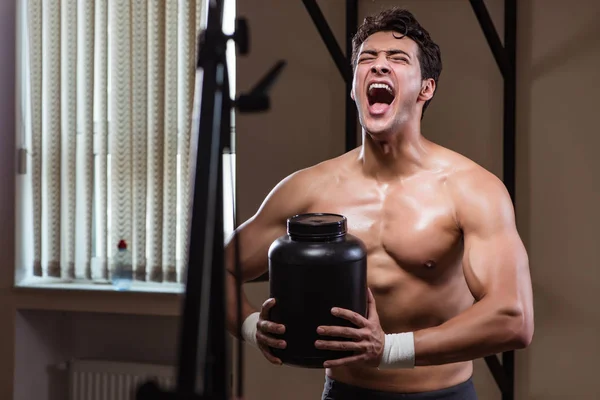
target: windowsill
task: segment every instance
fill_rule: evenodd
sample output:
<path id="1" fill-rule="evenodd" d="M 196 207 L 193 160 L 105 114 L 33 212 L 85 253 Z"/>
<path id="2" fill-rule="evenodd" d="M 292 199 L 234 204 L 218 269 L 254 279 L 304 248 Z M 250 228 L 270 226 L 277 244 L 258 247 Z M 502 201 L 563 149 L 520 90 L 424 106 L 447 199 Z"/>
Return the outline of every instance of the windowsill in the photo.
<path id="1" fill-rule="evenodd" d="M 70 280 L 46 278 L 29 278 L 19 283 L 15 286 L 20 288 L 72 290 L 98 291 L 123 292 L 156 293 L 175 294 L 183 294 L 185 289 L 183 285 L 172 283 L 133 282 L 129 289 L 121 291 L 115 289 L 110 281 L 105 280 L 99 281 L 75 280 Z"/>
<path id="2" fill-rule="evenodd" d="M 76 281 L 70 282 L 58 280 L 36 279 L 21 282 L 14 287 L 15 301 L 16 310 L 39 310 L 110 313 L 136 315 L 177 316 L 181 315 L 181 301 L 185 288 L 181 285 L 138 282 L 134 283 L 128 291 L 116 291 L 109 282 L 95 283 L 84 281 L 80 282 Z"/>

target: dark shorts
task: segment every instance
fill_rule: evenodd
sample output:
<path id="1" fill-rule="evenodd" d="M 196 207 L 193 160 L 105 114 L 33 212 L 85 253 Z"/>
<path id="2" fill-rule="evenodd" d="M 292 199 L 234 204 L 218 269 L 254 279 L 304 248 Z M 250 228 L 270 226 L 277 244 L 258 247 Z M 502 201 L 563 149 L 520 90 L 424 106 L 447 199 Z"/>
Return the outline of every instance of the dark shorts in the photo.
<path id="1" fill-rule="evenodd" d="M 444 389 L 426 392 L 412 393 L 400 393 L 379 391 L 357 387 L 336 381 L 326 376 L 326 380 L 321 400 L 420 400 L 477 400 L 475 389 L 471 378 L 463 383 Z"/>

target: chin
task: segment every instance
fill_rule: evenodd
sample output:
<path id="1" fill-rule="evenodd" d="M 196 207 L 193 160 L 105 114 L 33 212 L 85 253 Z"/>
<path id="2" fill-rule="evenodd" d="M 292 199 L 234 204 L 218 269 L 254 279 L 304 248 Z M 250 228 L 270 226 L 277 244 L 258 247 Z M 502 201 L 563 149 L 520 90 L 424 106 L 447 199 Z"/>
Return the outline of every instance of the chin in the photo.
<path id="1" fill-rule="evenodd" d="M 370 136 L 375 139 L 384 139 L 392 135 L 392 133 L 391 129 L 387 128 L 388 129 L 384 128 L 376 127 L 378 128 L 372 127 L 365 127 L 365 132 Z"/>
<path id="2" fill-rule="evenodd" d="M 369 121 L 362 125 L 366 133 L 375 139 L 384 139 L 393 135 L 394 130 L 394 126 L 392 121 Z"/>

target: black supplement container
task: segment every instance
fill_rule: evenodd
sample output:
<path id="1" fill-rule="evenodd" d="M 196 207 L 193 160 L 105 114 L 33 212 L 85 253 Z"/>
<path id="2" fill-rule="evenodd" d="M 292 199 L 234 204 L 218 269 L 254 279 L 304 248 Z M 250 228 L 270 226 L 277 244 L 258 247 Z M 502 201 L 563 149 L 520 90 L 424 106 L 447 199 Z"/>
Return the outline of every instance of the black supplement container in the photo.
<path id="1" fill-rule="evenodd" d="M 314 344 L 317 339 L 334 340 L 350 340 L 320 335 L 316 332 L 318 326 L 354 326 L 351 322 L 331 314 L 331 307 L 338 307 L 355 311 L 366 318 L 367 314 L 366 247 L 362 241 L 347 232 L 347 219 L 344 215 L 323 213 L 299 214 L 287 220 L 287 234 L 275 240 L 270 247 L 268 252 L 270 297 L 275 298 L 276 302 L 269 315 L 269 320 L 285 325 L 286 333 L 272 336 L 286 340 L 288 346 L 284 349 L 271 349 L 272 353 L 285 364 L 308 368 L 322 368 L 324 361 L 351 356 L 353 352 L 347 352 L 317 349 Z"/>

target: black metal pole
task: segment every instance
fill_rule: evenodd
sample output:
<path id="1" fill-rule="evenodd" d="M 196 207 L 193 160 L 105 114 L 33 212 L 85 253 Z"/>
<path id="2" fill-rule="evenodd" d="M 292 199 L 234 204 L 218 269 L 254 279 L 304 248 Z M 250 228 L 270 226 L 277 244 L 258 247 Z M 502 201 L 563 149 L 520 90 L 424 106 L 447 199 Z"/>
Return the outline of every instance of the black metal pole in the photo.
<path id="1" fill-rule="evenodd" d="M 356 106 L 350 95 L 352 88 L 352 75 L 350 78 L 346 80 L 345 105 L 346 128 L 345 143 L 345 151 L 347 152 L 357 147 L 357 111 Z M 351 65 L 352 45 L 352 39 L 356 32 L 358 21 L 358 0 L 346 0 L 346 54 L 347 64 Z"/>
<path id="2" fill-rule="evenodd" d="M 505 7 L 504 24 L 505 30 L 504 47 L 502 44 L 485 5 L 482 0 L 469 0 L 475 14 L 484 34 L 503 77 L 504 84 L 503 89 L 503 180 L 512 201 L 515 206 L 516 172 L 516 40 L 517 18 L 516 0 L 505 0 Z M 502 394 L 502 400 L 514 400 L 514 351 L 507 351 L 502 354 L 502 365 L 495 354 L 484 358 Z"/>
<path id="3" fill-rule="evenodd" d="M 334 35 L 318 5 L 315 0 L 302 0 L 303 3 L 314 23 L 335 64 L 345 81 L 351 80 L 352 73 L 351 68 L 339 45 L 336 40 Z"/>
<path id="4" fill-rule="evenodd" d="M 469 0 L 471 5 L 490 48 L 502 75 L 505 76 L 507 71 L 509 61 L 506 52 L 504 48 L 483 0 Z"/>
<path id="5" fill-rule="evenodd" d="M 351 65 L 352 45 L 352 39 L 357 30 L 358 18 L 358 0 L 346 0 L 345 14 L 346 24 L 346 55 L 345 57 L 336 39 L 324 16 L 315 0 L 302 0 L 304 5 L 341 75 L 345 83 L 345 152 L 349 151 L 353 149 L 357 146 L 357 112 L 355 104 L 350 95 L 352 84 L 353 69 Z"/>
<path id="6" fill-rule="evenodd" d="M 499 358 L 495 355 L 491 355 L 484 358 L 484 359 L 498 387 L 502 394 L 508 391 L 510 387 L 509 383 L 509 379 L 504 369 L 504 366 L 500 363 Z"/>
<path id="7" fill-rule="evenodd" d="M 227 371 L 222 361 L 229 353 L 224 341 L 225 329 L 224 311 L 225 307 L 224 267 L 221 182 L 222 173 L 223 131 L 229 132 L 229 127 L 223 126 L 223 115 L 228 115 L 230 110 L 224 110 L 224 97 L 228 96 L 226 90 L 227 69 L 225 55 L 226 41 L 222 31 L 223 1 L 210 2 L 207 27 L 199 49 L 198 68 L 202 70 L 201 110 L 197 132 L 198 140 L 189 252 L 189 266 L 187 270 L 186 292 L 184 298 L 179 357 L 177 392 L 182 395 L 200 394 L 205 398 L 228 399 Z"/>
<path id="8" fill-rule="evenodd" d="M 516 187 L 515 181 L 516 177 L 516 172 L 515 168 L 516 162 L 516 31 L 517 27 L 516 18 L 517 13 L 516 6 L 516 0 L 505 0 L 505 49 L 508 62 L 506 74 L 504 82 L 504 123 L 503 132 L 504 140 L 503 147 L 504 151 L 503 168 L 504 166 L 503 178 L 514 204 Z"/>
<path id="9" fill-rule="evenodd" d="M 197 339 L 199 346 L 206 344 L 206 351 L 204 359 L 197 359 L 197 369 L 205 374 L 201 385 L 204 398 L 229 399 L 231 389 L 229 379 L 231 352 L 226 339 L 225 320 L 226 313 L 225 298 L 225 263 L 223 247 L 224 238 L 223 225 L 223 169 L 221 151 L 218 155 L 218 163 L 216 185 L 216 200 L 214 205 L 222 208 L 214 210 L 214 232 L 212 241 L 213 247 L 212 271 L 208 301 L 200 305 L 206 305 L 206 313 L 209 317 L 206 321 L 207 326 Z M 222 114 L 223 120 L 228 118 Z M 224 123 L 221 129 L 225 129 Z M 222 148 L 222 146 L 213 146 Z"/>
<path id="10" fill-rule="evenodd" d="M 136 396 L 138 400 L 194 399 L 229 400 L 230 392 L 228 369 L 229 352 L 226 341 L 223 230 L 222 167 L 222 156 L 225 143 L 224 132 L 229 133 L 228 119 L 230 103 L 224 99 L 228 96 L 227 65 L 225 55 L 227 36 L 222 32 L 223 0 L 209 1 L 208 24 L 199 43 L 197 69 L 202 71 L 202 80 L 197 81 L 195 96 L 201 95 L 201 102 L 196 97 L 195 105 L 201 104 L 201 110 L 194 109 L 193 137 L 195 148 L 195 172 L 190 235 L 189 262 L 187 270 L 186 288 L 182 306 L 183 315 L 181 319 L 176 390 L 170 393 L 162 391 L 153 380 L 139 386 Z"/>
<path id="11" fill-rule="evenodd" d="M 516 179 L 516 53 L 517 17 L 516 0 L 505 0 L 505 49 L 506 57 L 508 61 L 506 73 L 504 77 L 504 115 L 503 138 L 503 179 L 514 205 L 515 205 Z M 514 351 L 504 352 L 502 357 L 504 370 L 507 378 L 507 387 L 502 396 L 502 400 L 514 400 Z"/>

